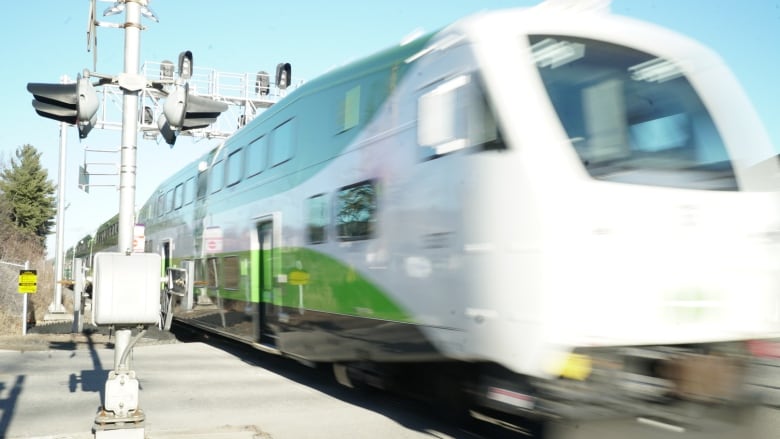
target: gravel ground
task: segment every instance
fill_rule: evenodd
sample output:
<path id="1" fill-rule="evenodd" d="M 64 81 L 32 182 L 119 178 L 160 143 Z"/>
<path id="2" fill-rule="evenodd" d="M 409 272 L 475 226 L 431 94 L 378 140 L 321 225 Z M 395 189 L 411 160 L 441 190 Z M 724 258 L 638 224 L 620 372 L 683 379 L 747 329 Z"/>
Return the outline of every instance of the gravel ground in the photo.
<path id="1" fill-rule="evenodd" d="M 113 348 L 114 337 L 109 327 L 85 324 L 82 333 L 72 333 L 72 322 L 67 321 L 38 325 L 29 329 L 27 335 L 0 336 L 0 350 L 34 351 L 49 350 L 68 350 L 96 348 Z M 172 333 L 159 330 L 155 327 L 150 327 L 136 346 L 153 344 L 176 343 L 177 339 Z M 137 334 L 137 330 L 133 330 L 133 335 Z"/>

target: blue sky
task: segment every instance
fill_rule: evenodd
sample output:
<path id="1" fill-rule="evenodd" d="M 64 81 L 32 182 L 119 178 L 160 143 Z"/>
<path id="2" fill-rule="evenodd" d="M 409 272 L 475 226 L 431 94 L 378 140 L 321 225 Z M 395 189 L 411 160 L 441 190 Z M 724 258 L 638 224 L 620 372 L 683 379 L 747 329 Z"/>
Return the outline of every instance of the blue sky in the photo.
<path id="1" fill-rule="evenodd" d="M 196 66 L 237 73 L 271 71 L 278 62 L 291 62 L 294 80 L 311 79 L 333 67 L 393 45 L 416 29 L 434 30 L 475 11 L 537 5 L 541 0 L 418 0 L 364 1 L 360 0 L 275 2 L 255 0 L 151 0 L 149 5 L 161 22 L 143 21 L 147 28 L 141 35 L 141 61 L 175 60 L 181 50 L 192 50 Z M 62 74 L 74 77 L 85 68 L 92 69 L 92 54 L 85 51 L 89 0 L 29 0 L 17 2 L 7 10 L 0 32 L 0 58 L 5 60 L 2 75 L 4 105 L 0 106 L 0 117 L 4 129 L 0 130 L 0 156 L 7 160 L 19 146 L 30 143 L 43 152 L 42 161 L 55 184 L 58 176 L 59 132 L 58 123 L 37 116 L 31 106 L 32 96 L 25 90 L 28 82 L 58 82 Z M 736 73 L 759 113 L 776 148 L 780 151 L 780 84 L 776 78 L 780 67 L 780 0 L 612 0 L 612 12 L 649 21 L 682 32 L 715 49 Z M 119 131 L 93 130 L 87 139 L 80 142 L 75 128 L 68 129 L 67 145 L 65 243 L 69 247 L 118 211 L 118 190 L 111 188 L 92 188 L 89 195 L 77 189 L 78 167 L 83 160 L 83 148 L 118 148 L 121 135 Z M 137 206 L 142 204 L 160 181 L 211 148 L 215 141 L 179 141 L 174 148 L 138 137 Z M 107 28 L 98 28 L 98 73 L 117 74 L 123 70 L 124 31 Z M 98 2 L 99 20 L 118 22 L 122 16 L 102 17 L 102 13 L 111 3 Z M 50 255 L 56 241 L 49 239 Z"/>

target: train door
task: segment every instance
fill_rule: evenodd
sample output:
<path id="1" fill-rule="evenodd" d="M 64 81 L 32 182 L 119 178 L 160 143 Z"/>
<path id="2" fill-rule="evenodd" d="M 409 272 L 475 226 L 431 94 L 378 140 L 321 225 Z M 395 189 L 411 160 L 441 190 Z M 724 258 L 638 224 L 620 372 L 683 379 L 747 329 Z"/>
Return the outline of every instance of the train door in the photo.
<path id="1" fill-rule="evenodd" d="M 162 268 L 164 275 L 167 274 L 167 270 L 171 265 L 171 249 L 172 245 L 170 240 L 166 240 L 161 243 L 161 254 L 163 267 Z"/>
<path id="2" fill-rule="evenodd" d="M 264 218 L 256 224 L 258 256 L 256 263 L 257 270 L 258 306 L 258 337 L 260 342 L 275 345 L 276 337 L 273 328 L 274 323 L 278 322 L 278 316 L 277 293 L 274 287 L 274 275 L 276 271 L 274 254 L 275 238 L 273 218 Z"/>

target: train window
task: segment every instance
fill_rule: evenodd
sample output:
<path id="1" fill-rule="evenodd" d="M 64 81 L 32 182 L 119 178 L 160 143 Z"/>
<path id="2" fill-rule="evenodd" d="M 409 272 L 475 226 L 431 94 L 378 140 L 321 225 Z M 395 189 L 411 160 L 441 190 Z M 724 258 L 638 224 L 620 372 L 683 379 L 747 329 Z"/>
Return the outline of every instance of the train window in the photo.
<path id="1" fill-rule="evenodd" d="M 368 239 L 374 236 L 377 210 L 376 187 L 374 181 L 367 181 L 343 188 L 337 194 L 336 225 L 339 239 L 343 241 L 351 241 Z"/>
<path id="2" fill-rule="evenodd" d="M 360 86 L 358 85 L 347 91 L 344 98 L 342 126 L 340 132 L 344 132 L 358 125 L 359 124 L 360 110 Z"/>
<path id="3" fill-rule="evenodd" d="M 538 72 L 562 126 L 585 170 L 595 179 L 613 182 L 710 190 L 738 190 L 731 162 L 718 129 L 695 89 L 689 82 L 680 66 L 669 60 L 628 47 L 590 39 L 551 35 L 531 35 L 529 41 Z"/>
<path id="4" fill-rule="evenodd" d="M 223 288 L 228 289 L 235 290 L 239 289 L 240 281 L 240 273 L 238 257 L 234 256 L 224 257 L 222 261 Z"/>
<path id="5" fill-rule="evenodd" d="M 293 156 L 295 140 L 294 131 L 294 119 L 290 119 L 277 127 L 271 131 L 270 138 L 269 165 L 273 167 L 290 160 Z"/>
<path id="6" fill-rule="evenodd" d="M 418 101 L 418 126 L 417 137 L 422 160 L 433 158 L 466 148 L 480 145 L 485 149 L 501 149 L 497 124 L 486 98 L 475 76 L 469 75 L 461 75 L 436 85 L 433 89 L 424 93 Z"/>
<path id="7" fill-rule="evenodd" d="M 174 192 L 173 199 L 174 197 L 174 209 L 179 209 L 181 208 L 183 204 L 184 189 L 184 185 L 185 184 L 181 183 L 175 187 Z"/>
<path id="8" fill-rule="evenodd" d="M 224 182 L 224 163 L 221 159 L 213 165 L 210 172 L 209 179 L 209 192 L 214 193 L 219 191 L 222 189 Z"/>
<path id="9" fill-rule="evenodd" d="M 205 197 L 207 192 L 208 177 L 208 173 L 206 171 L 202 171 L 198 173 L 197 182 L 197 199 L 201 199 Z"/>
<path id="10" fill-rule="evenodd" d="M 142 223 L 148 218 L 149 214 L 149 206 L 144 204 L 138 213 L 138 217 L 137 220 L 141 223 Z"/>
<path id="11" fill-rule="evenodd" d="M 307 243 L 314 244 L 322 243 L 326 241 L 326 227 L 328 223 L 328 217 L 329 217 L 326 198 L 324 194 L 320 194 L 307 199 L 306 204 L 307 226 Z"/>
<path id="12" fill-rule="evenodd" d="M 195 177 L 189 177 L 185 183 L 183 200 L 184 198 L 184 204 L 187 205 L 193 202 L 195 195 L 196 191 L 195 182 Z"/>
<path id="13" fill-rule="evenodd" d="M 267 136 L 262 136 L 251 142 L 247 148 L 246 154 L 247 170 L 247 177 L 252 177 L 262 172 L 266 168 L 267 156 Z"/>
<path id="14" fill-rule="evenodd" d="M 165 196 L 165 213 L 169 213 L 173 211 L 174 203 L 174 191 L 175 190 L 172 189 L 168 190 Z"/>
<path id="15" fill-rule="evenodd" d="M 241 156 L 242 149 L 239 149 L 230 153 L 227 159 L 227 172 L 226 185 L 229 187 L 239 183 L 242 177 L 243 166 L 242 155 Z"/>
<path id="16" fill-rule="evenodd" d="M 163 193 L 158 196 L 158 197 L 156 205 L 156 210 L 158 217 L 162 216 L 165 212 L 165 194 Z"/>
<path id="17" fill-rule="evenodd" d="M 206 280 L 208 288 L 216 288 L 218 284 L 218 258 L 214 257 L 210 257 L 206 259 Z"/>

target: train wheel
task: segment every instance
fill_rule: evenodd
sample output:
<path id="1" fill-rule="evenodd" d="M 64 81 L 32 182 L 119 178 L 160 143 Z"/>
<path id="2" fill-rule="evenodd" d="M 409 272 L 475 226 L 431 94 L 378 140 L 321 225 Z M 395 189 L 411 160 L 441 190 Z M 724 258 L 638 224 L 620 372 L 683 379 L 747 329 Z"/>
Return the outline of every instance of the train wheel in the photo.
<path id="1" fill-rule="evenodd" d="M 337 382 L 343 386 L 350 388 L 354 388 L 355 387 L 350 378 L 348 372 L 348 368 L 346 365 L 339 363 L 333 363 L 333 373 L 335 378 Z"/>

